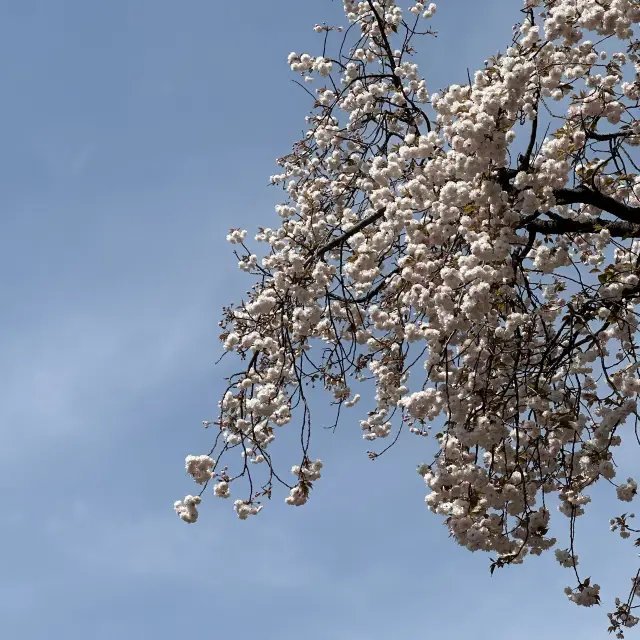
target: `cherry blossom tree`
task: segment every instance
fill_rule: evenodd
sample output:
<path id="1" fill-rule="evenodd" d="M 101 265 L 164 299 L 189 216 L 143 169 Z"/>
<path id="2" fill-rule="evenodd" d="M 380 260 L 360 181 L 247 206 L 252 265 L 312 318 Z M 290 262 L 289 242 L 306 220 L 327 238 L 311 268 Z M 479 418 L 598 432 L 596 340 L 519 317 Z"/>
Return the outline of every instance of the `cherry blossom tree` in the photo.
<path id="1" fill-rule="evenodd" d="M 285 191 L 285 202 L 275 208 L 280 220 L 254 236 L 266 248 L 255 254 L 246 242 L 247 230 L 232 229 L 226 239 L 235 246 L 239 266 L 255 283 L 245 299 L 224 309 L 221 340 L 240 362 L 221 400 L 219 418 L 204 425 L 215 433 L 207 455 L 188 456 L 185 468 L 202 490 L 174 505 L 185 522 L 195 522 L 208 484 L 219 499 L 233 497 L 238 518 L 256 515 L 282 484 L 288 505 L 304 505 L 324 466 L 311 455 L 310 385 L 323 386 L 334 404 L 336 420 L 357 412 L 365 440 L 384 442 L 370 457 L 376 459 L 405 431 L 434 442 L 434 459 L 417 467 L 427 486 L 426 506 L 444 519 L 455 541 L 470 550 L 490 552 L 492 570 L 550 550 L 574 578 L 565 595 L 579 606 L 598 605 L 600 586 L 579 572 L 575 522 L 589 507 L 589 491 L 599 482 L 610 486 L 612 501 L 630 502 L 637 493 L 636 480 L 616 477 L 616 456 L 639 441 L 637 395 L 640 391 L 637 306 L 640 295 L 640 170 L 638 166 L 640 86 L 639 0 L 527 0 L 513 5 L 522 15 L 503 52 L 467 74 L 469 80 L 430 95 L 416 63 L 416 46 L 429 47 L 436 5 L 388 0 L 344 0 L 345 22 L 343 26 L 315 25 L 319 53 L 290 53 L 288 63 L 314 101 L 304 137 L 278 163 L 282 172 L 270 179 Z M 630 587 L 609 612 L 609 630 L 622 639 L 625 629 L 636 624 L 634 597 L 640 590 L 640 573 L 632 572 Z M 286 475 L 272 458 L 270 444 L 278 437 L 300 441 L 300 456 Z M 632 513 L 613 517 L 610 528 L 626 539 L 633 536 Z M 552 512 L 555 531 L 564 531 L 562 540 L 549 535 Z"/>

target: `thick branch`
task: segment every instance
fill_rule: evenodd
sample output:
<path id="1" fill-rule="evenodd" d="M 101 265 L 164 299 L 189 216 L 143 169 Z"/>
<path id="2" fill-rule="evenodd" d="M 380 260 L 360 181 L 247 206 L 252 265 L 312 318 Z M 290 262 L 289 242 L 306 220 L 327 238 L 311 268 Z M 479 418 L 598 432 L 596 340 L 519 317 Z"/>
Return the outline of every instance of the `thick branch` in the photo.
<path id="1" fill-rule="evenodd" d="M 525 171 L 529 169 L 531 160 L 537 136 L 538 122 L 538 113 L 539 91 L 536 94 L 536 114 L 533 120 L 532 125 L 529 142 L 526 152 L 521 158 L 520 163 L 520 169 Z"/>
<path id="2" fill-rule="evenodd" d="M 640 224 L 640 208 L 627 205 L 611 197 L 582 185 L 574 188 L 562 188 L 553 190 L 557 205 L 584 204 L 591 205 L 632 224 Z M 498 170 L 497 180 L 503 190 L 509 192 L 514 191 L 510 181 L 517 175 L 518 170 L 503 168 Z"/>
<path id="3" fill-rule="evenodd" d="M 607 229 L 612 237 L 640 237 L 640 224 L 633 224 L 628 222 L 607 220 L 600 218 L 590 221 L 585 222 L 557 217 L 552 220 L 536 220 L 529 222 L 523 216 L 522 223 L 518 228 L 524 228 L 531 232 L 536 232 L 545 235 L 557 235 L 569 233 L 597 233 L 603 229 Z"/>
<path id="4" fill-rule="evenodd" d="M 554 220 L 531 220 L 531 216 L 523 216 L 519 227 L 546 235 L 555 235 L 567 233 L 597 233 L 603 228 L 609 230 L 612 237 L 640 237 L 640 207 L 631 207 L 610 197 L 582 186 L 572 189 L 555 189 L 554 193 L 558 205 L 575 204 L 579 203 L 592 205 L 621 219 L 614 221 L 599 218 L 595 220 L 584 222 L 556 217 Z M 385 209 L 383 208 L 360 221 L 347 231 L 319 248 L 312 257 L 316 259 L 324 259 L 324 254 L 341 245 L 348 239 L 384 216 Z"/>
<path id="5" fill-rule="evenodd" d="M 592 139 L 598 141 L 605 141 L 616 140 L 616 139 L 629 137 L 634 134 L 630 131 L 621 131 L 609 133 L 599 133 L 595 131 L 585 131 L 586 135 L 588 139 Z"/>
<path id="6" fill-rule="evenodd" d="M 618 201 L 611 197 L 590 189 L 584 186 L 580 186 L 574 189 L 557 189 L 553 191 L 558 205 L 577 204 L 586 204 L 594 206 L 632 224 L 640 224 L 640 207 L 632 207 Z"/>

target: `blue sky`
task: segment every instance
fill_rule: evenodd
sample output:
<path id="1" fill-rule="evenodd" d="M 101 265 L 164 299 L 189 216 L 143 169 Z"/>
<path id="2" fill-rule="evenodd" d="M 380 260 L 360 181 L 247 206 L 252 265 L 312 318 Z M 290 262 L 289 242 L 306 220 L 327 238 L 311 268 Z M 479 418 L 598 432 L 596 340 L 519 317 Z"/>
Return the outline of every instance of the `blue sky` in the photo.
<path id="1" fill-rule="evenodd" d="M 274 225 L 278 193 L 266 187 L 276 157 L 287 152 L 300 133 L 309 104 L 285 65 L 288 51 L 314 50 L 313 24 L 340 14 L 341 2 L 283 0 L 233 2 L 148 0 L 0 0 L 0 76 L 3 86 L 0 158 L 0 290 L 3 298 L 0 316 L 0 430 L 0 486 L 5 506 L 1 521 L 0 615 L 4 637 L 28 640 L 174 639 L 189 631 L 227 638 L 373 640 L 393 638 L 604 638 L 604 611 L 581 611 L 566 601 L 561 590 L 571 579 L 549 556 L 488 576 L 488 558 L 463 551 L 448 539 L 441 521 L 424 507 L 424 485 L 413 469 L 422 460 L 419 441 L 408 439 L 373 464 L 367 460 L 355 412 L 335 435 L 322 431 L 314 442 L 327 468 L 307 508 L 291 509 L 279 499 L 258 517 L 239 523 L 227 503 L 207 499 L 197 526 L 187 526 L 174 515 L 172 503 L 193 488 L 183 471 L 184 455 L 206 450 L 208 440 L 200 422 L 214 414 L 227 365 L 213 366 L 219 354 L 217 323 L 220 306 L 238 298 L 248 285 L 223 237 L 230 226 Z M 422 44 L 419 58 L 431 92 L 466 77 L 466 72 L 508 43 L 520 2 L 458 0 L 441 6 L 433 25 L 441 35 Z M 583 555 L 610 543 L 607 562 L 589 567 L 609 600 L 611 585 L 634 555 L 607 531 L 607 506 L 583 524 Z"/>

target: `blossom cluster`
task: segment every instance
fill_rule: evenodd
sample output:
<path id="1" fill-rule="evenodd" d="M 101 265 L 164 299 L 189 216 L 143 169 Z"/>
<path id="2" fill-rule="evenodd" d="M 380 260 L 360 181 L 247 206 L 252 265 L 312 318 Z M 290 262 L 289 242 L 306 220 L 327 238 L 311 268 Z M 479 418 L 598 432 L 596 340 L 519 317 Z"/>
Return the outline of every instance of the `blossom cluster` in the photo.
<path id="1" fill-rule="evenodd" d="M 247 230 L 231 229 L 227 238 L 236 250 L 240 269 L 252 275 L 255 283 L 242 303 L 225 308 L 221 325 L 224 349 L 244 361 L 220 400 L 213 453 L 187 459 L 187 473 L 204 486 L 234 449 L 240 452 L 236 476 L 223 472 L 213 494 L 227 498 L 235 481 L 249 480 L 249 496 L 233 504 L 241 520 L 258 513 L 278 483 L 288 488 L 287 505 L 305 505 L 323 464 L 309 458 L 311 419 L 307 387 L 321 385 L 339 412 L 363 404 L 353 385 L 369 383 L 373 407 L 358 417 L 365 440 L 373 442 L 403 431 L 433 438 L 438 454 L 418 469 L 427 486 L 427 508 L 444 518 L 452 537 L 466 549 L 492 552 L 497 566 L 520 563 L 555 546 L 552 519 L 570 539 L 555 555 L 561 566 L 573 568 L 579 583 L 565 592 L 576 605 L 598 604 L 600 586 L 579 578 L 573 536 L 575 521 L 589 509 L 591 487 L 616 478 L 616 449 L 630 440 L 628 422 L 638 415 L 639 372 L 637 299 L 640 295 L 640 178 L 633 155 L 640 142 L 640 42 L 636 37 L 640 5 L 631 0 L 526 0 L 511 44 L 460 83 L 430 94 L 416 62 L 414 40 L 429 37 L 436 6 L 419 1 L 403 6 L 394 0 L 344 0 L 345 18 L 356 30 L 317 25 L 314 30 L 326 40 L 343 33 L 335 54 L 290 53 L 290 70 L 320 83 L 304 137 L 278 163 L 280 172 L 270 178 L 286 192 L 273 227 L 260 228 L 254 239 L 264 250 L 254 252 L 246 246 Z M 292 432 L 302 448 L 293 486 L 273 468 L 271 442 Z M 632 478 L 616 486 L 617 499 L 631 502 L 638 490 Z M 176 510 L 189 523 L 198 515 L 188 495 Z M 625 614 L 620 607 L 611 622 L 618 634 Z M 559 517 L 554 520 L 547 496 L 557 498 Z M 252 467 L 263 472 L 263 482 L 253 482 Z"/>

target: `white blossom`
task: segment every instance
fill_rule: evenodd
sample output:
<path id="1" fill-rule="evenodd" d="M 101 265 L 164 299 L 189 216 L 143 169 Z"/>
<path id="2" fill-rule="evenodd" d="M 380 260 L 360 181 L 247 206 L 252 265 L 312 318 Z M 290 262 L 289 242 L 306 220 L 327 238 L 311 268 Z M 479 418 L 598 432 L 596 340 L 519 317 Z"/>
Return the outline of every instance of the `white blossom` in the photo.
<path id="1" fill-rule="evenodd" d="M 188 523 L 195 523 L 198 518 L 197 504 L 198 506 L 202 499 L 198 496 L 187 495 L 182 501 L 176 501 L 174 504 L 174 509 L 181 519 Z"/>
<path id="2" fill-rule="evenodd" d="M 387 440 L 368 456 L 379 456 L 405 431 L 434 441 L 435 458 L 417 469 L 426 484 L 426 507 L 444 519 L 453 540 L 470 551 L 489 551 L 495 568 L 552 550 L 561 537 L 555 559 L 576 574 L 578 584 L 565 590 L 569 599 L 583 607 L 599 603 L 599 586 L 580 576 L 573 536 L 576 519 L 591 509 L 591 487 L 616 481 L 619 447 L 630 446 L 640 390 L 637 302 L 640 291 L 640 180 L 633 157 L 640 142 L 640 56 L 637 51 L 638 3 L 627 0 L 528 0 L 510 5 L 520 20 L 501 53 L 469 72 L 468 80 L 432 93 L 416 62 L 414 43 L 420 36 L 428 49 L 430 27 L 408 28 L 409 21 L 437 21 L 436 6 L 419 0 L 364 2 L 344 0 L 345 24 L 356 26 L 334 39 L 343 27 L 318 24 L 312 29 L 323 40 L 318 52 L 289 53 L 286 64 L 308 84 L 315 100 L 302 138 L 279 163 L 271 182 L 282 187 L 285 200 L 254 237 L 261 250 L 246 247 L 247 230 L 229 230 L 239 268 L 253 278 L 253 285 L 237 304 L 225 308 L 221 325 L 223 347 L 243 362 L 221 397 L 219 419 L 206 425 L 216 431 L 214 451 L 237 469 L 221 471 L 213 494 L 228 498 L 231 484 L 241 482 L 247 498 L 233 503 L 240 520 L 261 511 L 261 499 L 284 486 L 286 504 L 306 505 L 324 466 L 309 450 L 323 445 L 312 426 L 310 389 L 324 390 L 337 410 L 355 407 L 364 440 Z M 289 465 L 296 484 L 285 482 L 279 466 L 271 442 L 288 438 L 301 449 Z M 213 477 L 213 458 L 189 456 L 186 469 L 200 484 Z M 633 619 L 622 598 L 609 618 L 616 634 Z M 188 523 L 197 519 L 196 500 L 189 496 L 175 508 Z M 626 540 L 633 531 L 627 514 L 612 520 L 611 528 Z M 615 489 L 619 500 L 632 501 L 638 485 L 630 478 Z"/>

